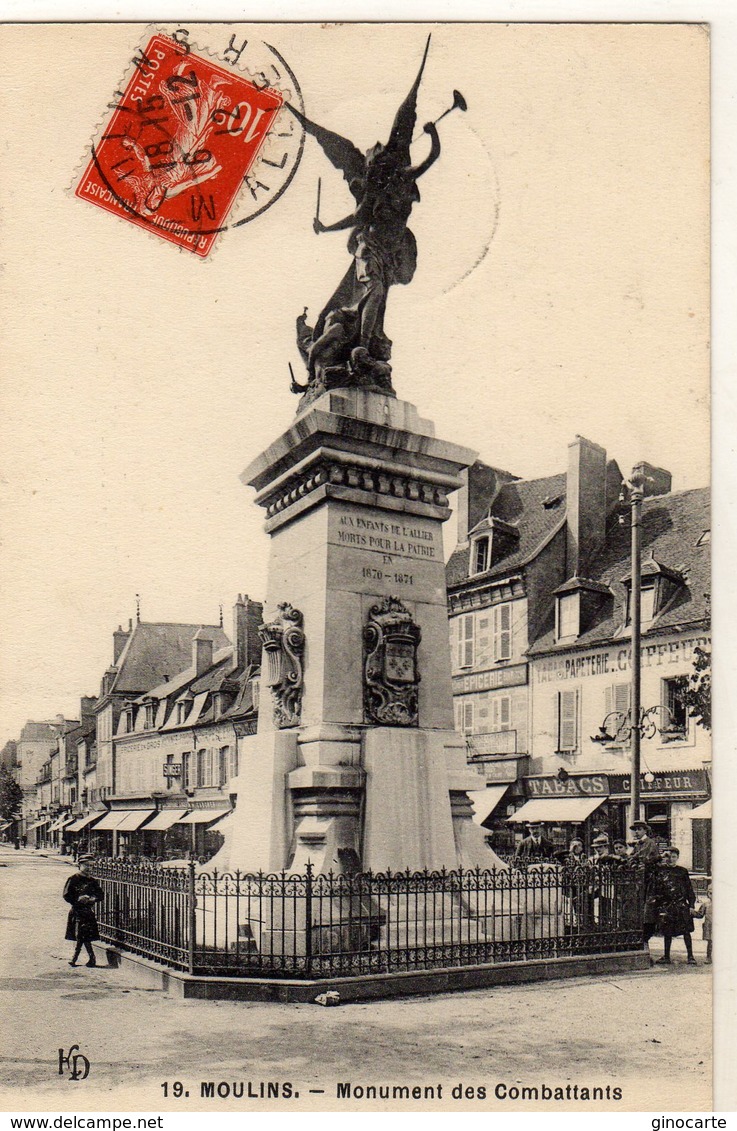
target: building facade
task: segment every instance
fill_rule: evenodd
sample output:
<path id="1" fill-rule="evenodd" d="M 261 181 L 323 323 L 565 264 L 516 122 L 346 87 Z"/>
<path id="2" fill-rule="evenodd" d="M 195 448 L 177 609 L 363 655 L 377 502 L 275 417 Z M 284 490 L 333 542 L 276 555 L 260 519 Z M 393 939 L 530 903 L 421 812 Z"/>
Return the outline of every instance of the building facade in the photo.
<path id="1" fill-rule="evenodd" d="M 90 811 L 68 826 L 68 833 L 99 854 L 154 857 L 211 856 L 223 842 L 214 827 L 229 814 L 237 789 L 239 746 L 244 736 L 255 732 L 257 720 L 262 604 L 239 596 L 234 609 L 232 645 L 221 626 L 137 625 L 119 652 L 115 680 L 107 672 L 97 710 L 97 746 L 86 751 L 85 783 L 96 779 L 96 799 L 92 801 L 92 786 L 86 785 Z"/>
<path id="2" fill-rule="evenodd" d="M 459 544 L 448 563 L 448 601 L 457 729 L 466 735 L 469 759 L 483 768 L 488 788 L 474 799 L 478 819 L 489 831 L 490 843 L 501 853 L 512 853 L 531 819 L 542 820 L 552 841 L 563 848 L 575 833 L 589 843 L 597 831 L 626 837 L 629 825 L 630 744 L 627 729 L 631 675 L 629 521 L 619 502 L 622 473 L 600 447 L 579 436 L 570 447 L 566 473 L 526 482 L 480 464 L 470 469 L 459 511 Z M 685 693 L 696 647 L 708 646 L 709 502 L 707 490 L 672 493 L 669 473 L 644 464 L 646 497 L 643 506 L 642 618 L 642 706 L 650 711 L 642 752 L 642 811 L 657 835 L 678 845 L 685 866 L 705 871 L 710 868 L 708 825 L 689 816 L 710 798 L 710 737 L 688 714 Z"/>

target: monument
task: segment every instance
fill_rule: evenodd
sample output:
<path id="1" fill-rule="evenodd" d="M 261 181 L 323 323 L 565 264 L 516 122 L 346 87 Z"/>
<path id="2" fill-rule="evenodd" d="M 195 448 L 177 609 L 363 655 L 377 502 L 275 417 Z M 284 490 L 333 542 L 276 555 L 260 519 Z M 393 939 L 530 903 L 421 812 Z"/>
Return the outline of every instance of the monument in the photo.
<path id="1" fill-rule="evenodd" d="M 475 452 L 439 439 L 414 406 L 397 398 L 391 382 L 391 344 L 383 329 L 390 286 L 412 280 L 418 249 L 406 222 L 419 196 L 417 180 L 440 155 L 436 123 L 425 125 L 431 151 L 418 166 L 410 160 L 417 96 L 428 47 L 416 79 L 396 116 L 387 145 L 375 145 L 365 156 L 351 143 L 293 111 L 347 180 L 357 205 L 354 213 L 328 228 L 316 217 L 316 232 L 349 229 L 350 267 L 311 329 L 304 313 L 297 321 L 298 340 L 308 374 L 296 420 L 242 474 L 265 510 L 270 546 L 258 731 L 241 745 L 238 803 L 223 849 L 207 868 L 303 873 L 309 863 L 316 873 L 505 866 L 486 845 L 481 829 L 473 823 L 468 793 L 483 782 L 467 765 L 465 742 L 454 731 L 442 527 L 451 514 L 447 496 L 461 485 L 461 472 L 475 460 Z M 456 91 L 452 108 L 467 108 Z"/>

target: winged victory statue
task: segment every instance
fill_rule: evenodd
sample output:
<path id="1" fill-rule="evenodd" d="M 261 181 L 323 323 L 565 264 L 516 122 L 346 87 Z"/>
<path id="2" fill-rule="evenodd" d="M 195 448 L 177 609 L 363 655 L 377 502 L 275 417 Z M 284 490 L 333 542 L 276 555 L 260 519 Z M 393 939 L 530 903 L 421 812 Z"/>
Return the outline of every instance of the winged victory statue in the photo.
<path id="1" fill-rule="evenodd" d="M 410 150 L 416 122 L 417 95 L 429 47 L 429 36 L 419 70 L 411 89 L 396 114 L 387 144 L 376 143 L 364 155 L 350 140 L 312 122 L 290 104 L 289 108 L 309 134 L 315 138 L 332 164 L 341 171 L 356 202 L 353 212 L 336 223 L 326 225 L 319 219 L 320 181 L 314 231 L 319 233 L 349 230 L 348 248 L 353 261 L 312 327 L 307 324 L 307 309 L 297 318 L 297 343 L 308 372 L 308 384 L 300 385 L 292 379 L 292 390 L 304 394 L 303 407 L 329 388 L 360 387 L 393 395 L 390 360 L 392 343 L 383 329 L 389 287 L 412 282 L 417 262 L 417 242 L 407 223 L 413 206 L 420 198 L 417 181 L 437 161 L 441 147 L 436 123 L 454 108 L 467 109 L 462 95 L 455 90 L 453 105 L 434 122 L 429 122 L 423 127 L 430 140 L 430 152 L 419 165 L 411 165 Z"/>

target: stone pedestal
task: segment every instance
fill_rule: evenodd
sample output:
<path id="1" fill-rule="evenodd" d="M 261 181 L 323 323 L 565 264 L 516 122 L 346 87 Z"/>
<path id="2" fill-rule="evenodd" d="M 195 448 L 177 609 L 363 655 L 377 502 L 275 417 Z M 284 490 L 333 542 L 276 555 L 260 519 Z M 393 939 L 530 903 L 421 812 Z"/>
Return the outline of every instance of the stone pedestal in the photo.
<path id="1" fill-rule="evenodd" d="M 317 872 L 501 866 L 472 821 L 465 790 L 480 788 L 480 778 L 466 767 L 464 743 L 454 734 L 442 526 L 449 516 L 448 493 L 461 486 L 460 472 L 475 460 L 473 451 L 435 439 L 433 425 L 419 418 L 415 407 L 389 396 L 357 390 L 337 390 L 320 396 L 242 475 L 266 513 L 266 528 L 271 540 L 258 732 L 242 748 L 238 805 L 224 848 L 214 863 L 221 869 L 303 872 L 309 861 Z"/>

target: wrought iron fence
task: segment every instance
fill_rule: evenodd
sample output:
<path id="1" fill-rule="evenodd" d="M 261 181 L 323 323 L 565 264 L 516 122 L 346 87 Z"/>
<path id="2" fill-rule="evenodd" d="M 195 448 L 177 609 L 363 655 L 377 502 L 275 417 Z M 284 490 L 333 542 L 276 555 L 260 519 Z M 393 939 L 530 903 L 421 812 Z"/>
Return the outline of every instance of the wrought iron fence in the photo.
<path id="1" fill-rule="evenodd" d="M 532 866 L 525 869 L 341 874 L 258 874 L 198 872 L 194 863 L 181 870 L 98 859 L 92 868 L 106 896 L 99 913 L 102 940 L 189 973 L 306 978 L 417 970 L 642 949 L 642 877 L 639 871 L 627 866 Z"/>

